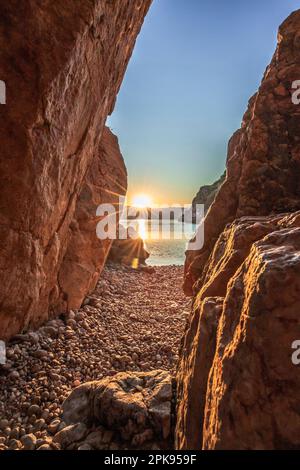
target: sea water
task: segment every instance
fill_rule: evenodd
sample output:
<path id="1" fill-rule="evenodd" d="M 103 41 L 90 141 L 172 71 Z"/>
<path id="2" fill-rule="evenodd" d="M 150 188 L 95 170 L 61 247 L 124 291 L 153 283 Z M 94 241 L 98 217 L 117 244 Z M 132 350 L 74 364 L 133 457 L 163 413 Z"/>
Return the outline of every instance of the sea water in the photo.
<path id="1" fill-rule="evenodd" d="M 156 220 L 152 221 L 144 220 L 137 220 L 135 226 L 133 225 L 141 237 L 144 241 L 146 249 L 151 254 L 146 264 L 154 266 L 175 265 L 184 265 L 185 253 L 189 240 L 194 236 L 196 229 L 196 224 L 184 223 L 177 221 L 170 221 Z"/>

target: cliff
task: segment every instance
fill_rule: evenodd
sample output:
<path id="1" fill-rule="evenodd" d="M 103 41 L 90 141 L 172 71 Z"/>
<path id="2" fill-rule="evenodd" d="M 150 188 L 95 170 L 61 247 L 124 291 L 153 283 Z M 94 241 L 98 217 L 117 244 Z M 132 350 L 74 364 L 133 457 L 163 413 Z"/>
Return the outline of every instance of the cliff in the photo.
<path id="1" fill-rule="evenodd" d="M 200 188 L 197 194 L 193 200 L 192 205 L 193 209 L 197 204 L 203 204 L 205 207 L 205 213 L 206 213 L 213 202 L 217 192 L 223 183 L 225 179 L 225 174 L 223 174 L 219 179 L 210 185 L 205 185 L 201 187 Z"/>
<path id="2" fill-rule="evenodd" d="M 191 221 L 193 224 L 198 223 L 197 218 L 197 205 L 204 205 L 204 213 L 206 214 L 208 210 L 212 204 L 215 198 L 218 191 L 223 183 L 225 179 L 225 172 L 219 179 L 210 185 L 201 186 L 198 192 L 194 198 L 192 202 L 192 206 L 189 210 L 185 211 L 185 221 L 187 222 Z"/>
<path id="3" fill-rule="evenodd" d="M 101 172 L 101 140 L 106 119 L 111 112 L 138 34 L 151 0 L 93 0 L 89 1 L 67 0 L 37 2 L 33 0 L 12 2 L 2 2 L 0 7 L 1 79 L 5 82 L 7 94 L 6 105 L 1 105 L 0 112 L 1 145 L 0 170 L 0 338 L 4 339 L 31 326 L 37 326 L 50 316 L 61 313 L 71 306 L 79 306 L 84 296 L 94 283 L 109 248 L 104 246 L 102 257 L 94 272 L 93 261 L 86 260 L 88 267 L 83 267 L 80 259 L 73 259 L 74 230 L 81 230 L 82 220 L 81 205 L 91 188 L 93 171 Z M 111 181 L 109 162 L 101 175 L 104 190 Z M 81 283 L 80 269 L 84 271 L 84 279 L 75 296 L 72 284 L 74 277 Z M 85 255 L 94 254 L 92 247 Z M 77 273 L 72 272 L 75 263 Z M 120 161 L 120 172 L 124 164 Z M 121 193 L 126 189 L 123 183 Z M 91 225 L 87 231 L 94 231 Z"/>
<path id="4" fill-rule="evenodd" d="M 292 103 L 292 83 L 300 77 L 300 11 L 296 11 L 279 28 L 277 49 L 270 65 L 267 69 L 257 94 L 251 99 L 240 130 L 236 132 L 229 143 L 226 178 L 205 218 L 205 242 L 202 251 L 187 253 L 185 287 L 187 293 L 194 296 L 193 309 L 183 341 L 177 376 L 177 415 L 176 446 L 181 449 L 299 449 L 300 416 L 298 403 L 299 373 L 292 360 L 292 343 L 299 338 L 299 298 L 300 188 L 299 184 L 300 168 L 299 124 L 300 107 Z"/>

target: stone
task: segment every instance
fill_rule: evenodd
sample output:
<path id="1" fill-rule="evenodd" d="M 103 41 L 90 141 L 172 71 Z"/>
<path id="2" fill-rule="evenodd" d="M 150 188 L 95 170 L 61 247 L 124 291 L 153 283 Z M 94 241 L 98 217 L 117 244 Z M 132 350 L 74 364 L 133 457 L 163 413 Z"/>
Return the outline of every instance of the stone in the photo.
<path id="1" fill-rule="evenodd" d="M 48 336 L 49 336 L 54 339 L 55 338 L 57 338 L 58 334 L 58 330 L 54 327 L 49 326 L 45 326 L 42 330 L 42 334 L 43 333 Z"/>
<path id="2" fill-rule="evenodd" d="M 152 429 L 147 429 L 141 433 L 134 436 L 132 440 L 132 445 L 135 447 L 140 447 L 144 445 L 147 441 L 149 441 L 153 440 L 154 436 L 154 433 Z"/>
<path id="3" fill-rule="evenodd" d="M 9 442 L 9 450 L 18 450 L 22 448 L 22 444 L 19 440 L 13 439 Z"/>
<path id="4" fill-rule="evenodd" d="M 46 444 L 44 444 L 37 448 L 38 451 L 49 451 L 53 450 L 51 446 L 52 445 Z"/>
<path id="5" fill-rule="evenodd" d="M 18 371 L 15 370 L 11 372 L 8 377 L 13 381 L 17 381 L 20 377 L 20 375 Z"/>
<path id="6" fill-rule="evenodd" d="M 62 449 L 66 449 L 67 447 L 75 442 L 77 442 L 83 440 L 86 436 L 88 432 L 88 430 L 85 424 L 83 423 L 79 423 L 77 424 L 71 425 L 66 427 L 62 430 L 57 433 L 54 437 L 53 440 L 54 443 L 58 443 L 61 447 Z"/>
<path id="7" fill-rule="evenodd" d="M 90 433 L 89 434 L 81 446 L 88 446 L 90 451 L 91 448 L 92 449 L 97 450 L 101 450 L 101 449 L 103 445 L 103 440 L 104 428 L 100 429 L 97 429 L 97 430 Z"/>
<path id="8" fill-rule="evenodd" d="M 142 268 L 148 269 L 148 267 L 143 266 L 150 255 L 145 248 L 144 241 L 140 238 L 135 230 L 131 226 L 130 230 L 127 230 L 127 239 L 121 239 L 117 238 L 113 243 L 110 250 L 108 259 L 112 262 L 141 269 Z M 151 267 L 149 266 L 149 271 L 153 272 Z M 125 231 L 124 227 L 121 228 Z"/>
<path id="9" fill-rule="evenodd" d="M 35 351 L 31 354 L 35 357 L 42 360 L 46 358 L 48 356 L 48 352 L 45 350 L 39 349 Z"/>
<path id="10" fill-rule="evenodd" d="M 91 427 L 93 422 L 103 426 L 106 430 L 89 435 L 85 442 L 94 447 L 99 444 L 109 444 L 113 438 L 113 432 L 118 431 L 122 439 L 126 441 L 132 441 L 132 445 L 136 445 L 149 439 L 150 432 L 164 440 L 168 439 L 170 434 L 171 422 L 172 382 L 170 375 L 164 371 L 157 370 L 146 373 L 120 373 L 111 378 L 107 378 L 100 381 L 87 383 L 82 385 L 73 391 L 63 404 L 63 418 L 68 425 L 80 421 Z"/>
<path id="11" fill-rule="evenodd" d="M 9 426 L 9 421 L 6 419 L 1 419 L 0 422 L 0 429 L 3 430 Z"/>
<path id="12" fill-rule="evenodd" d="M 22 435 L 21 440 L 24 450 L 35 450 L 37 438 L 36 437 L 34 434 L 27 434 L 23 436 Z"/>
<path id="13" fill-rule="evenodd" d="M 36 415 L 36 416 L 41 414 L 41 410 L 39 406 L 37 405 L 32 405 L 28 408 L 27 412 L 28 416 L 32 416 L 33 414 Z"/>
<path id="14" fill-rule="evenodd" d="M 93 449 L 89 444 L 85 443 L 84 443 L 78 447 L 78 450 L 81 451 L 86 451 L 93 450 Z"/>

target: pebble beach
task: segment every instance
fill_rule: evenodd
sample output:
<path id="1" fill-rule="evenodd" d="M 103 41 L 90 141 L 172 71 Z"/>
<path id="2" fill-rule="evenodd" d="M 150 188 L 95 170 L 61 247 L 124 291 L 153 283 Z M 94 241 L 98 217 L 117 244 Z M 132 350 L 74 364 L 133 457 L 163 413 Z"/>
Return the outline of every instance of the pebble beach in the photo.
<path id="1" fill-rule="evenodd" d="M 80 309 L 49 321 L 38 330 L 15 336 L 7 346 L 7 363 L 0 367 L 0 450 L 24 450 L 46 449 L 55 448 L 52 442 L 53 435 L 64 428 L 65 424 L 62 419 L 62 404 L 72 390 L 83 383 L 115 375 L 120 372 L 148 372 L 159 369 L 174 375 L 178 359 L 178 351 L 190 308 L 190 299 L 186 298 L 182 291 L 183 266 L 162 266 L 147 270 L 139 270 L 110 264 L 105 269 L 93 294 L 86 298 Z"/>

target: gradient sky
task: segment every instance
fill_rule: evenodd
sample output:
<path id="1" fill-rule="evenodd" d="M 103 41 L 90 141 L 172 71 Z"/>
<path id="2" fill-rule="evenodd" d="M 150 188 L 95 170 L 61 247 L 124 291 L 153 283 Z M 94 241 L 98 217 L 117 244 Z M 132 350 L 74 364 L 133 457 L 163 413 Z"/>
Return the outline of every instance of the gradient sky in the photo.
<path id="1" fill-rule="evenodd" d="M 224 172 L 228 139 L 239 126 L 249 98 L 256 90 L 275 49 L 278 26 L 293 11 L 300 7 L 297 0 L 187 0 L 154 0 L 139 38 L 117 101 L 116 109 L 107 123 L 117 135 L 129 174 L 129 200 L 137 193 L 148 193 L 157 204 L 190 203 L 201 185 L 211 183 Z"/>

